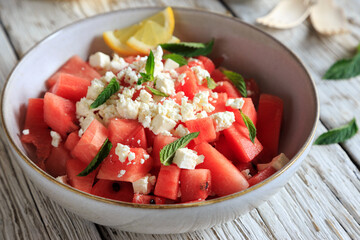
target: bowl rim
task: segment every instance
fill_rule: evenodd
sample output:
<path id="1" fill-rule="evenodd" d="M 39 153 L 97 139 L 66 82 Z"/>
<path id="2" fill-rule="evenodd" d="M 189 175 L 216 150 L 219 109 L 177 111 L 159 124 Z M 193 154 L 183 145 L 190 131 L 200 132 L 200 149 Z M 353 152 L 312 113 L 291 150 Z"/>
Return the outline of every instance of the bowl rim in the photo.
<path id="1" fill-rule="evenodd" d="M 264 35 L 276 43 L 292 57 L 303 70 L 310 81 L 316 104 L 315 108 L 316 112 L 314 122 L 310 133 L 305 142 L 294 156 L 285 166 L 268 178 L 257 184 L 242 191 L 216 198 L 200 202 L 173 204 L 156 205 L 148 204 L 141 204 L 125 202 L 104 198 L 81 191 L 67 184 L 58 181 L 53 177 L 39 167 L 19 149 L 10 135 L 4 118 L 4 98 L 8 84 L 13 74 L 18 67 L 31 52 L 50 39 L 70 27 L 92 19 L 100 18 L 106 15 L 115 14 L 121 14 L 122 12 L 148 10 L 161 10 L 165 7 L 153 6 L 155 7 L 139 7 L 122 9 L 103 13 L 77 20 L 66 25 L 51 33 L 38 42 L 27 51 L 13 68 L 7 78 L 1 93 L 1 119 L 2 125 L 9 143 L 20 157 L 35 171 L 47 180 L 52 182 L 63 188 L 88 199 L 118 206 L 135 208 L 154 209 L 172 209 L 196 207 L 214 204 L 239 197 L 248 193 L 254 191 L 271 182 L 281 175 L 295 163 L 310 145 L 314 138 L 320 115 L 320 108 L 318 95 L 316 85 L 313 79 L 305 67 L 302 61 L 289 49 L 282 43 L 274 37 L 251 24 L 245 22 L 236 17 L 200 9 L 181 7 L 172 7 L 175 11 L 187 11 L 211 15 L 240 23 Z"/>

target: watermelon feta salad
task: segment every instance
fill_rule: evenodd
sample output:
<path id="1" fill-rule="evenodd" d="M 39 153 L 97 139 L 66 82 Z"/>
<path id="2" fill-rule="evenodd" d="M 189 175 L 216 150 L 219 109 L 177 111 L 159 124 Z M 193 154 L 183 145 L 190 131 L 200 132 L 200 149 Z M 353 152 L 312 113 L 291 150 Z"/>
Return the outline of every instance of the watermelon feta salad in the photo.
<path id="1" fill-rule="evenodd" d="M 91 55 L 88 62 L 83 61 L 79 56 L 73 56 L 55 73 L 46 81 L 47 91 L 42 98 L 29 99 L 25 122 L 21 137 L 23 144 L 34 147 L 36 155 L 34 161 L 38 166 L 58 180 L 79 190 L 102 197 L 121 201 L 145 204 L 170 204 L 196 202 L 227 195 L 244 190 L 264 180 L 281 168 L 289 161 L 285 155 L 278 152 L 278 147 L 283 109 L 283 102 L 279 97 L 267 94 L 260 94 L 256 82 L 252 79 L 242 79 L 241 75 L 221 68 L 216 68 L 212 60 L 205 56 L 175 58 L 164 54 L 164 49 L 160 45 L 147 56 L 134 56 L 123 58 L 115 54 L 111 57 L 100 52 Z"/>

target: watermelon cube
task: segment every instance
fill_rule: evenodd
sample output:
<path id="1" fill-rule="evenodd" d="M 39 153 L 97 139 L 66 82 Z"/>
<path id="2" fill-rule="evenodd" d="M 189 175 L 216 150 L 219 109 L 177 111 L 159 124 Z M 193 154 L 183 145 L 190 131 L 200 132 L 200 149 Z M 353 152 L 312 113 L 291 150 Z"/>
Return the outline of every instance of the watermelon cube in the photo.
<path id="1" fill-rule="evenodd" d="M 83 78 L 77 77 L 73 75 L 65 73 L 60 73 L 55 76 L 56 78 L 56 82 L 51 89 L 51 92 L 57 95 L 70 100 L 73 101 L 78 101 L 82 98 L 86 96 L 88 88 L 91 84 L 92 83 L 88 80 Z"/>
<path id="2" fill-rule="evenodd" d="M 208 71 L 210 74 L 215 70 L 215 66 L 212 60 L 205 56 L 198 56 L 197 59 L 203 63 L 204 69 Z"/>
<path id="3" fill-rule="evenodd" d="M 96 183 L 92 188 L 91 190 L 91 194 L 102 197 L 115 200 L 127 202 L 132 202 L 133 196 L 134 196 L 132 184 L 127 182 L 122 182 L 107 180 L 99 179 Z"/>
<path id="4" fill-rule="evenodd" d="M 154 167 L 159 167 L 161 166 L 160 157 L 160 152 L 162 149 L 164 147 L 170 143 L 178 139 L 178 138 L 170 136 L 158 135 L 156 135 L 154 139 L 154 143 L 152 151 L 152 156 L 154 160 Z"/>
<path id="5" fill-rule="evenodd" d="M 249 162 L 253 160 L 262 150 L 263 148 L 261 144 L 257 138 L 255 138 L 254 143 L 252 143 L 249 137 L 249 132 L 246 126 L 240 125 L 239 123 L 235 122 L 232 126 L 224 130 L 224 134 L 228 143 L 232 146 L 233 152 L 234 152 L 236 156 L 238 161 L 243 162 Z"/>
<path id="6" fill-rule="evenodd" d="M 153 196 L 141 194 L 134 194 L 133 200 L 132 201 L 133 203 L 142 204 L 166 204 L 166 202 L 167 202 L 165 198 Z"/>
<path id="7" fill-rule="evenodd" d="M 256 127 L 257 121 L 257 113 L 255 107 L 251 98 L 243 98 L 244 102 L 244 104 L 241 110 L 242 110 L 242 112 L 250 118 Z M 233 109 L 232 107 L 228 106 L 227 107 L 227 111 L 231 111 L 234 112 L 236 122 L 237 122 L 242 125 L 245 126 L 245 124 L 242 118 L 240 111 L 237 109 Z"/>
<path id="8" fill-rule="evenodd" d="M 162 165 L 160 169 L 160 170 L 155 187 L 154 193 L 157 197 L 158 196 L 174 200 L 176 200 L 178 196 L 179 186 L 179 182 L 181 169 L 176 166 L 177 165 L 172 165 L 168 166 Z"/>
<path id="9" fill-rule="evenodd" d="M 176 93 L 181 91 L 184 92 L 185 96 L 186 96 L 190 99 L 193 99 L 194 95 L 198 92 L 198 87 L 195 74 L 186 66 L 183 66 L 179 68 L 178 67 L 177 72 L 180 74 L 184 73 L 185 75 L 184 79 L 181 81 L 176 81 L 175 86 Z"/>
<path id="10" fill-rule="evenodd" d="M 189 131 L 192 132 L 200 132 L 200 133 L 197 138 L 193 140 L 196 145 L 202 142 L 212 142 L 216 140 L 216 130 L 214 124 L 213 119 L 209 117 L 198 119 L 186 121 L 185 124 Z"/>
<path id="11" fill-rule="evenodd" d="M 50 130 L 44 120 L 44 100 L 36 98 L 34 99 L 29 99 L 28 104 L 25 122 L 24 130 L 28 130 L 28 134 L 24 134 L 20 137 L 22 142 L 34 145 L 36 149 L 37 163 L 39 164 L 43 164 L 43 162 L 49 155 L 52 147 L 51 144 L 52 139 L 50 135 Z"/>
<path id="12" fill-rule="evenodd" d="M 211 173 L 211 189 L 215 194 L 219 196 L 223 196 L 238 192 L 248 188 L 249 184 L 245 178 L 240 172 L 228 159 L 209 144 L 204 142 L 195 147 L 195 151 L 200 155 L 204 155 L 205 157 L 204 162 L 198 165 L 196 169 L 209 169 Z"/>
<path id="13" fill-rule="evenodd" d="M 77 189 L 85 192 L 90 193 L 92 188 L 97 171 L 98 170 L 95 170 L 86 176 L 77 176 L 78 174 L 84 170 L 87 166 L 85 163 L 77 159 L 73 159 L 71 158 L 67 160 L 66 165 L 66 171 L 70 185 Z"/>
<path id="14" fill-rule="evenodd" d="M 105 141 L 107 137 L 107 130 L 98 120 L 94 119 L 84 133 L 77 144 L 76 145 L 71 152 L 72 156 L 79 159 L 80 160 L 86 164 L 89 164 L 97 154 L 100 149 Z"/>
<path id="15" fill-rule="evenodd" d="M 107 158 L 102 162 L 97 178 L 102 179 L 118 181 L 134 182 L 145 176 L 149 172 L 152 167 L 152 159 L 143 148 L 130 148 L 130 152 L 135 153 L 135 158 L 130 161 L 128 157 L 124 162 L 119 161 L 119 156 L 115 152 L 116 144 L 111 150 Z"/>
<path id="16" fill-rule="evenodd" d="M 232 147 L 227 141 L 224 135 L 222 133 L 219 137 L 219 138 L 214 144 L 215 148 L 228 159 L 232 161 L 236 161 L 236 156 L 233 151 Z"/>
<path id="17" fill-rule="evenodd" d="M 75 114 L 76 110 L 75 104 L 71 101 L 62 97 L 61 97 L 49 92 L 47 92 L 44 97 L 44 120 L 47 125 L 64 137 L 68 133 L 78 129 L 78 126 L 74 123 L 76 120 Z"/>
<path id="18" fill-rule="evenodd" d="M 109 136 L 109 140 L 115 145 L 119 143 L 130 146 L 135 148 L 140 147 L 146 149 L 147 147 L 147 141 L 144 127 L 136 120 L 126 119 L 122 119 L 114 118 L 109 121 L 108 128 Z"/>
<path id="19" fill-rule="evenodd" d="M 101 76 L 98 72 L 87 63 L 80 58 L 80 57 L 76 55 L 72 57 L 61 67 L 61 68 L 46 81 L 46 85 L 49 89 L 56 83 L 58 76 L 55 76 L 60 73 L 65 73 L 74 75 L 74 76 L 86 79 L 91 82 L 94 78 L 100 78 Z"/>
<path id="20" fill-rule="evenodd" d="M 259 102 L 258 112 L 257 133 L 258 138 L 261 142 L 264 148 L 264 152 L 262 153 L 262 157 L 270 160 L 278 154 L 278 149 L 280 133 L 283 111 L 283 101 L 278 97 L 272 95 L 266 94 L 261 94 Z"/>
<path id="21" fill-rule="evenodd" d="M 64 145 L 67 150 L 72 151 L 73 149 L 77 144 L 80 140 L 80 138 L 78 134 L 78 131 L 73 131 L 75 132 L 70 133 L 67 137 L 65 142 Z"/>
<path id="22" fill-rule="evenodd" d="M 261 171 L 260 171 L 255 175 L 248 180 L 250 187 L 259 183 L 266 179 L 275 173 L 276 171 L 273 167 L 269 167 L 265 169 Z"/>
<path id="23" fill-rule="evenodd" d="M 67 160 L 71 158 L 69 151 L 62 144 L 57 147 L 53 147 L 49 156 L 46 160 L 45 163 L 46 171 L 51 175 L 54 177 L 62 176 L 66 174 L 66 164 Z"/>
<path id="24" fill-rule="evenodd" d="M 227 111 L 226 103 L 228 98 L 227 93 L 218 93 L 218 97 L 213 99 L 209 101 L 215 108 L 215 110 L 208 115 L 211 115 L 218 112 L 223 112 Z"/>
<path id="25" fill-rule="evenodd" d="M 210 193 L 211 185 L 211 174 L 210 170 L 206 169 L 182 169 L 180 175 L 180 181 L 181 201 L 186 202 L 198 200 L 205 200 Z"/>
<path id="26" fill-rule="evenodd" d="M 238 98 L 242 97 L 240 93 L 232 83 L 228 81 L 220 81 L 222 82 L 217 82 L 217 87 L 213 90 L 214 92 L 223 93 L 227 93 L 228 97 L 231 98 Z"/>
<path id="27" fill-rule="evenodd" d="M 230 82 L 230 80 L 225 76 L 220 69 L 215 69 L 211 74 L 212 79 L 216 82 L 221 82 L 226 81 Z"/>

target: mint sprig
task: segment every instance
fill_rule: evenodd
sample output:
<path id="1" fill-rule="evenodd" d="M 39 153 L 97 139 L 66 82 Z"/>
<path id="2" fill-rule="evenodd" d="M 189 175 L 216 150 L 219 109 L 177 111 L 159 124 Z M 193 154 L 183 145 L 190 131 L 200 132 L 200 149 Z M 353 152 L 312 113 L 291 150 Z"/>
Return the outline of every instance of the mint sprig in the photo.
<path id="1" fill-rule="evenodd" d="M 147 59 L 145 69 L 146 73 L 140 73 L 141 77 L 140 79 L 139 77 L 137 84 L 140 85 L 146 82 L 153 81 L 154 81 L 154 74 L 155 62 L 153 53 L 150 49 L 150 52 Z"/>
<path id="2" fill-rule="evenodd" d="M 225 74 L 225 75 L 235 86 L 239 91 L 240 93 L 243 97 L 247 97 L 247 93 L 246 84 L 244 79 L 241 74 L 232 71 L 226 70 L 221 71 Z"/>
<path id="3" fill-rule="evenodd" d="M 212 50 L 214 43 L 214 39 L 213 39 L 207 43 L 186 42 L 174 43 L 168 43 L 160 44 L 161 47 L 166 50 L 172 53 L 173 53 L 186 57 L 193 57 L 202 55 L 204 56 L 210 54 Z"/>
<path id="4" fill-rule="evenodd" d="M 94 102 L 90 105 L 90 109 L 96 108 L 104 103 L 115 93 L 120 90 L 120 85 L 116 78 L 114 77 L 104 89 L 97 97 Z"/>
<path id="5" fill-rule="evenodd" d="M 256 128 L 254 124 L 250 118 L 240 110 L 241 115 L 243 120 L 245 124 L 248 129 L 249 133 L 249 137 L 253 144 L 256 136 Z"/>
<path id="6" fill-rule="evenodd" d="M 355 56 L 349 59 L 342 59 L 334 63 L 326 72 L 323 77 L 323 79 L 333 80 L 344 79 L 348 79 L 360 75 L 360 43 L 357 48 L 357 52 L 356 52 Z"/>
<path id="7" fill-rule="evenodd" d="M 109 154 L 112 147 L 112 143 L 110 142 L 108 138 L 107 138 L 101 148 L 97 154 L 85 169 L 76 176 L 86 176 L 96 169 L 108 155 Z"/>
<path id="8" fill-rule="evenodd" d="M 338 128 L 332 129 L 325 133 L 324 133 L 317 138 L 314 144 L 317 145 L 325 145 L 337 143 L 341 143 L 348 139 L 349 139 L 355 135 L 358 131 L 358 126 L 357 126 L 355 118 L 354 117 L 349 123 Z"/>
<path id="9" fill-rule="evenodd" d="M 179 64 L 179 66 L 187 65 L 188 63 L 188 61 L 182 56 L 178 54 L 172 53 L 171 54 L 167 54 L 163 56 L 163 59 L 170 59 Z"/>
<path id="10" fill-rule="evenodd" d="M 187 135 L 171 143 L 170 143 L 161 149 L 160 154 L 160 162 L 164 165 L 166 166 L 171 165 L 173 158 L 175 154 L 178 149 L 183 148 L 192 140 L 196 138 L 201 133 L 199 132 L 195 132 L 193 133 L 187 134 Z"/>
<path id="11" fill-rule="evenodd" d="M 212 90 L 216 88 L 217 85 L 215 81 L 210 77 L 206 77 L 207 83 L 207 87 Z"/>
<path id="12" fill-rule="evenodd" d="M 166 97 L 170 96 L 169 95 L 158 90 L 148 86 L 147 87 L 152 93 L 153 94 L 157 96 Z"/>

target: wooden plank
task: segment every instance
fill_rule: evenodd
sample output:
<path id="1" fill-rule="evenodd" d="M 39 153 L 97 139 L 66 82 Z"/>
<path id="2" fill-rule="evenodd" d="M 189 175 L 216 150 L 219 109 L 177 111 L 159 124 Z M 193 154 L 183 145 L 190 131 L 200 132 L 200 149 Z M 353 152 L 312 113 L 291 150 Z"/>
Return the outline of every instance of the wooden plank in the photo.
<path id="1" fill-rule="evenodd" d="M 0 144 L 0 217 L 0 239 L 59 239 L 64 237 L 78 239 L 85 237 L 99 239 L 99 235 L 94 224 L 85 221 L 66 211 L 50 201 L 37 190 L 35 190 L 31 182 L 25 178 L 23 173 L 15 162 L 14 157 L 9 151 L 9 146 L 6 141 L 5 134 L 1 128 L 0 135 L 1 135 Z M 2 89 L 6 78 L 10 71 L 17 61 L 14 53 L 2 28 L 0 28 L 0 42 L 2 43 L 0 47 L 0 84 Z"/>
<path id="2" fill-rule="evenodd" d="M 339 81 L 326 81 L 321 79 L 328 68 L 337 60 L 350 57 L 353 53 L 360 40 L 360 15 L 357 13 L 360 8 L 360 1 L 344 0 L 335 2 L 344 9 L 348 18 L 351 33 L 331 37 L 323 36 L 315 32 L 311 25 L 310 21 L 306 21 L 298 27 L 286 30 L 281 30 L 273 29 L 257 24 L 259 28 L 275 37 L 292 50 L 303 62 L 317 84 L 321 107 L 321 120 L 328 129 L 337 127 L 348 122 L 355 116 L 360 124 L 360 111 L 353 111 L 359 109 L 360 105 L 360 76 L 349 80 Z M 274 7 L 278 1 L 274 0 L 240 1 L 236 1 L 226 0 L 226 2 L 242 20 L 255 25 L 256 18 L 263 16 L 269 12 Z M 353 160 L 360 166 L 360 134 L 342 144 Z"/>

